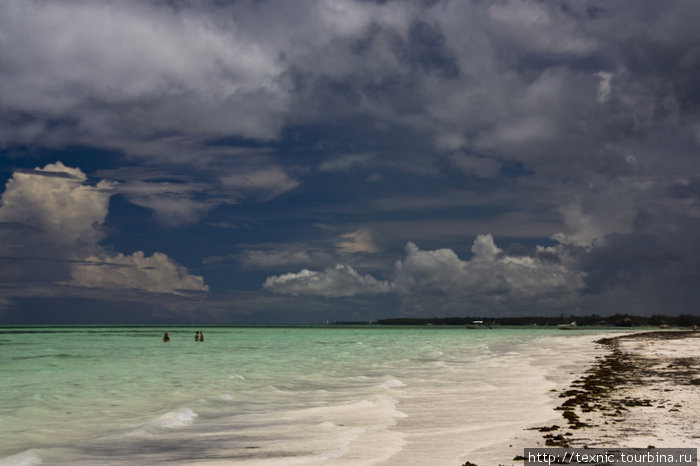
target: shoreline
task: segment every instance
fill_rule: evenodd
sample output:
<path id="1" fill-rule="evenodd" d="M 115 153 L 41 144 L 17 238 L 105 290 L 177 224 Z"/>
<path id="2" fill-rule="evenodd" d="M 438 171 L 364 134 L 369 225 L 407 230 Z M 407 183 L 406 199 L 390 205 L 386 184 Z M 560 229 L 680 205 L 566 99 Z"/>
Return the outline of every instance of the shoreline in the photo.
<path id="1" fill-rule="evenodd" d="M 574 448 L 648 448 L 696 448 L 700 438 L 700 427 L 696 424 L 700 416 L 700 332 L 686 331 L 653 331 L 621 335 L 595 340 L 604 350 L 604 354 L 595 357 L 593 365 L 569 384 L 567 389 L 559 393 L 559 399 L 550 424 L 525 427 L 523 434 L 503 444 L 505 455 L 487 464 L 521 465 L 523 448 L 531 447 Z M 481 458 L 463 462 L 461 466 L 481 466 L 485 464 Z"/>

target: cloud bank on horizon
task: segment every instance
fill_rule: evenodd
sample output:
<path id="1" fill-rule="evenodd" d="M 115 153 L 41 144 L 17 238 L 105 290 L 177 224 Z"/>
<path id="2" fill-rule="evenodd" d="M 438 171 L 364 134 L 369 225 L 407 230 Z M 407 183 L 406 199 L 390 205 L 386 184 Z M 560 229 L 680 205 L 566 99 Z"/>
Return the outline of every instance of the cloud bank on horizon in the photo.
<path id="1" fill-rule="evenodd" d="M 0 200 L 0 321 L 195 321 L 298 322 L 365 319 L 398 315 L 557 314 L 574 312 L 697 313 L 700 246 L 700 91 L 699 5 L 683 1 L 656 2 L 507 0 L 479 2 L 429 1 L 307 0 L 290 3 L 262 1 L 83 1 L 7 0 L 0 5 L 0 154 L 6 181 Z"/>

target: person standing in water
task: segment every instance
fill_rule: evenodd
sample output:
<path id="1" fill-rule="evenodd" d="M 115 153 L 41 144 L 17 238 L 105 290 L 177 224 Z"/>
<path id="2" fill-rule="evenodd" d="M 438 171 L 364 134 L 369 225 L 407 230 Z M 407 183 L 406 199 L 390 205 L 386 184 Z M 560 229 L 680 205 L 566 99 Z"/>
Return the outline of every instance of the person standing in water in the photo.
<path id="1" fill-rule="evenodd" d="M 167 332 L 164 333 L 163 341 L 167 343 L 167 342 L 171 341 L 170 340 L 169 336 Z"/>
<path id="2" fill-rule="evenodd" d="M 200 336 L 200 332 L 198 330 L 195 334 L 195 341 L 197 342 L 201 341 L 199 340 Z"/>
<path id="3" fill-rule="evenodd" d="M 199 331 L 199 341 L 202 342 L 204 341 L 203 332 L 201 331 Z"/>

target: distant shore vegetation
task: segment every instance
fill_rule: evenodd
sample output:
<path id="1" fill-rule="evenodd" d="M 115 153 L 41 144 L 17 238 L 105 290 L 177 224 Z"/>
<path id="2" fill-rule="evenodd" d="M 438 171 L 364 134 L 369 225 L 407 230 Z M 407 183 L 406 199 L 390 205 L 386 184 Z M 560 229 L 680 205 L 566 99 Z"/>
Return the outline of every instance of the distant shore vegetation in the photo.
<path id="1" fill-rule="evenodd" d="M 687 314 L 673 316 L 657 314 L 650 316 L 638 316 L 627 314 L 617 314 L 610 316 L 592 315 L 575 315 L 552 317 L 527 316 L 515 317 L 491 317 L 479 316 L 457 317 L 409 318 L 403 317 L 381 319 L 373 322 L 341 321 L 332 323 L 338 325 L 349 324 L 356 325 L 365 324 L 388 325 L 430 325 L 457 326 L 472 325 L 475 321 L 494 326 L 556 326 L 575 322 L 577 326 L 594 327 L 657 327 L 661 326 L 682 327 L 691 327 L 695 325 L 700 325 L 700 316 Z"/>

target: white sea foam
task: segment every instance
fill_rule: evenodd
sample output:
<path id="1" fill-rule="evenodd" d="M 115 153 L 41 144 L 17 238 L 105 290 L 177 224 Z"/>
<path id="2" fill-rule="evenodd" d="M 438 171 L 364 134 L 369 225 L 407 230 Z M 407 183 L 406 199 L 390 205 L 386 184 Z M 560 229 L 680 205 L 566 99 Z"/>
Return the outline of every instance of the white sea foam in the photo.
<path id="1" fill-rule="evenodd" d="M 230 375 L 229 378 L 232 379 L 245 380 L 245 377 L 239 374 L 232 374 L 234 375 Z"/>
<path id="2" fill-rule="evenodd" d="M 317 464 L 326 466 L 351 464 L 356 465 L 369 465 L 389 458 L 400 451 L 405 442 L 403 433 L 393 429 L 399 419 L 405 418 L 406 414 L 397 409 L 398 400 L 388 396 L 378 396 L 370 399 L 334 406 L 330 406 L 316 412 L 337 420 L 332 425 L 326 421 L 318 425 L 319 429 L 336 433 L 327 439 L 333 442 L 315 454 L 306 457 L 298 464 Z"/>
<path id="3" fill-rule="evenodd" d="M 303 457 L 297 459 L 300 464 L 307 464 L 311 462 L 320 462 L 323 464 L 327 464 L 332 460 L 340 457 L 347 453 L 350 449 L 352 444 L 360 437 L 365 430 L 361 428 L 349 428 L 337 437 L 333 445 L 329 448 L 316 454 Z"/>
<path id="4" fill-rule="evenodd" d="M 399 452 L 404 442 L 403 433 L 393 430 L 397 421 L 406 415 L 396 408 L 399 402 L 394 398 L 387 396 L 374 396 L 365 399 L 351 400 L 337 392 L 328 394 L 336 402 L 312 407 L 261 412 L 259 406 L 244 414 L 238 411 L 225 418 L 220 418 L 216 421 L 231 430 L 232 434 L 249 439 L 256 446 L 245 451 L 245 458 L 237 458 L 235 463 L 244 466 L 273 465 L 336 466 L 368 466 Z M 306 395 L 312 396 L 316 392 L 299 393 L 302 398 Z M 245 448 L 238 439 L 236 449 Z M 261 399 L 265 399 L 269 394 L 260 393 Z M 205 425 L 202 430 L 210 432 Z"/>
<path id="5" fill-rule="evenodd" d="M 400 380 L 396 379 L 391 379 L 386 381 L 381 385 L 381 386 L 386 389 L 391 389 L 407 387 L 405 386 L 407 385 Z"/>
<path id="6" fill-rule="evenodd" d="M 183 427 L 191 425 L 198 416 L 199 415 L 190 408 L 184 407 L 186 408 L 180 408 L 162 415 L 147 424 L 150 426 L 171 429 Z"/>
<path id="7" fill-rule="evenodd" d="M 33 450 L 28 450 L 17 454 L 12 455 L 0 460 L 0 466 L 34 466 L 42 464 L 42 460 L 40 456 Z"/>

